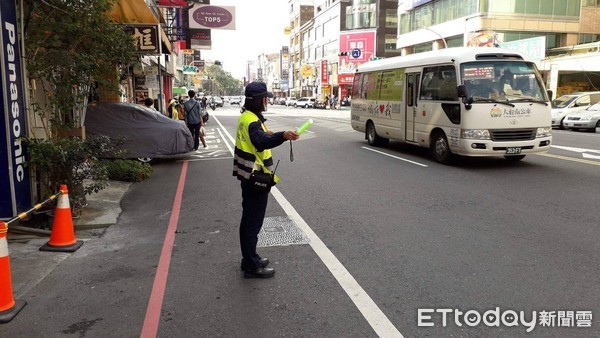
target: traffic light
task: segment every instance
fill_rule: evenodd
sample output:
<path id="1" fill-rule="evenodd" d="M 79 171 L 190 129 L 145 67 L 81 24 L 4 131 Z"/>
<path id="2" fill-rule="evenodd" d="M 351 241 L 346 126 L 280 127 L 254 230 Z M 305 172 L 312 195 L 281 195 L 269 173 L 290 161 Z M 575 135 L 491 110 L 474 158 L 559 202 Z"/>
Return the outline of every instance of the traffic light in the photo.
<path id="1" fill-rule="evenodd" d="M 346 51 L 345 52 L 341 52 L 340 51 L 339 56 L 348 56 L 349 54 L 350 53 Z"/>

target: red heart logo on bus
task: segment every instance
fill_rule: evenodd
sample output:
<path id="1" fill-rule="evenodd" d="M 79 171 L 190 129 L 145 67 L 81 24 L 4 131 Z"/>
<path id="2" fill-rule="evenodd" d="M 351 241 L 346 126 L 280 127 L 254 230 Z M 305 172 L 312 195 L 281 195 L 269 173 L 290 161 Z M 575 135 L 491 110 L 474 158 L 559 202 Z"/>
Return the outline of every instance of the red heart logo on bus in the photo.
<path id="1" fill-rule="evenodd" d="M 379 108 L 379 109 L 382 114 L 385 108 L 385 106 L 384 105 L 380 105 Z"/>

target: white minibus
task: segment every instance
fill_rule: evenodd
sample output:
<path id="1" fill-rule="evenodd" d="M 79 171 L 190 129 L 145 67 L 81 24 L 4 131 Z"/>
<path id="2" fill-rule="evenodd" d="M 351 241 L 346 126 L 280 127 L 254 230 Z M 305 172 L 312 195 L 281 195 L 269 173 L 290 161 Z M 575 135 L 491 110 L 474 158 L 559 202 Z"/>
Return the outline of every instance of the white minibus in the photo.
<path id="1" fill-rule="evenodd" d="M 551 143 L 551 107 L 548 94 L 535 64 L 516 51 L 498 48 L 476 47 L 459 47 L 390 58 L 369 62 L 359 66 L 355 74 L 351 96 L 351 124 L 354 129 L 363 133 L 371 146 L 384 146 L 392 139 L 430 148 L 435 161 L 446 164 L 451 162 L 454 154 L 466 156 L 504 156 L 507 160 L 519 161 L 527 154 L 540 153 L 549 151 Z"/>

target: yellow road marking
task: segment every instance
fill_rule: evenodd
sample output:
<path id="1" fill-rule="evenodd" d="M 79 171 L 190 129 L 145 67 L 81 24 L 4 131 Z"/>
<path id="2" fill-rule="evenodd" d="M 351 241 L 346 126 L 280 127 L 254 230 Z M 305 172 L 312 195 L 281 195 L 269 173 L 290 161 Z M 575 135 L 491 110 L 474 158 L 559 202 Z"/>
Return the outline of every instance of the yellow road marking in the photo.
<path id="1" fill-rule="evenodd" d="M 595 161 L 583 159 L 574 158 L 565 156 L 551 154 L 545 153 L 547 154 L 538 154 L 536 155 L 559 159 L 576 162 L 593 165 L 600 166 L 600 162 L 599 161 Z"/>

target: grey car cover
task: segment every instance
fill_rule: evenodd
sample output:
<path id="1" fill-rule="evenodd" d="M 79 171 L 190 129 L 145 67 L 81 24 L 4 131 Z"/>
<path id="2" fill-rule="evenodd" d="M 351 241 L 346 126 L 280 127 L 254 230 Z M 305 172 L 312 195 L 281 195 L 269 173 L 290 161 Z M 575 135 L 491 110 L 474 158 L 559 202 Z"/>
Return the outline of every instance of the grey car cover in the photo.
<path id="1" fill-rule="evenodd" d="M 193 149 L 193 138 L 184 121 L 173 120 L 152 109 L 133 103 L 101 102 L 88 106 L 84 124 L 89 135 L 105 135 L 114 140 L 124 140 L 124 147 L 127 151 L 126 158 L 150 157 L 158 157 L 188 152 Z"/>

